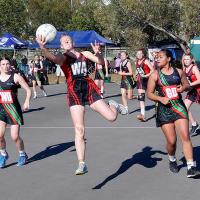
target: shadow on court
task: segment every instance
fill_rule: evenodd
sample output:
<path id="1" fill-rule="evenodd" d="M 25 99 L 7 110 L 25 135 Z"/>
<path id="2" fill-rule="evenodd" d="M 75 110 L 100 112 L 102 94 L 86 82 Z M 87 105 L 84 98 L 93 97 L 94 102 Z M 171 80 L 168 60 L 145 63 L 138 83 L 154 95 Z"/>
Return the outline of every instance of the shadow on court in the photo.
<path id="1" fill-rule="evenodd" d="M 104 99 L 110 98 L 117 97 L 121 96 L 121 94 L 115 94 L 117 95 L 112 95 L 104 97 Z"/>
<path id="2" fill-rule="evenodd" d="M 142 149 L 142 151 L 135 154 L 130 158 L 122 162 L 122 163 L 118 170 L 114 173 L 107 177 L 104 181 L 92 188 L 93 189 L 100 189 L 109 182 L 116 178 L 120 175 L 124 173 L 135 164 L 138 164 L 144 167 L 148 168 L 152 168 L 156 166 L 158 162 L 162 160 L 162 158 L 154 157 L 152 157 L 153 155 L 158 154 L 166 155 L 167 153 L 157 150 L 152 150 L 152 147 L 148 146 L 146 146 L 146 147 Z"/>
<path id="3" fill-rule="evenodd" d="M 44 107 L 40 107 L 35 109 L 30 109 L 26 111 L 23 111 L 23 113 L 28 113 L 38 111 L 44 110 L 46 108 Z"/>
<path id="4" fill-rule="evenodd" d="M 51 156 L 56 155 L 63 152 L 64 151 L 70 148 L 70 147 L 74 147 L 74 142 L 68 142 L 66 143 L 62 143 L 50 146 L 49 146 L 44 150 L 36 154 L 30 158 L 28 160 L 27 164 L 29 164 L 29 163 L 45 159 L 46 158 Z"/>
<path id="5" fill-rule="evenodd" d="M 155 104 L 151 105 L 149 105 L 145 107 L 145 110 L 148 111 L 155 108 Z M 136 109 L 130 112 L 129 114 L 130 114 L 140 111 L 140 108 L 139 108 L 137 109 Z"/>
<path id="6" fill-rule="evenodd" d="M 46 96 L 49 97 L 50 97 L 62 95 L 66 95 L 67 93 L 66 92 L 62 92 L 62 93 L 53 94 Z"/>
<path id="7" fill-rule="evenodd" d="M 200 166 L 200 157 L 199 159 L 200 151 L 200 146 L 195 146 L 197 147 L 193 147 L 193 153 L 194 161 L 196 161 L 196 165 L 199 170 Z M 179 164 L 179 169 L 184 168 L 182 167 L 187 167 L 187 164 L 184 156 L 179 160 L 183 163 L 180 165 Z"/>

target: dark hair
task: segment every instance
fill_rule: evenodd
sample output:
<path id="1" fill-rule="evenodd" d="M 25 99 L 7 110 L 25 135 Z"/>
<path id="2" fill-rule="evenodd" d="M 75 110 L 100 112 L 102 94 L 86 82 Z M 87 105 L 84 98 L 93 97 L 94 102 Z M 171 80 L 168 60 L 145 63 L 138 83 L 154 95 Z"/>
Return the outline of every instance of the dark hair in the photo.
<path id="1" fill-rule="evenodd" d="M 143 48 L 140 48 L 136 51 L 142 51 L 143 54 L 146 59 L 147 57 L 147 50 Z"/>
<path id="2" fill-rule="evenodd" d="M 130 59 L 129 55 L 127 51 L 123 51 L 119 54 L 124 53 L 125 53 L 127 57 L 127 59 Z"/>
<path id="3" fill-rule="evenodd" d="M 171 51 L 167 49 L 162 49 L 158 52 L 162 52 L 169 58 L 171 58 L 170 63 L 169 61 L 170 65 L 172 65 L 174 64 L 174 59 Z"/>

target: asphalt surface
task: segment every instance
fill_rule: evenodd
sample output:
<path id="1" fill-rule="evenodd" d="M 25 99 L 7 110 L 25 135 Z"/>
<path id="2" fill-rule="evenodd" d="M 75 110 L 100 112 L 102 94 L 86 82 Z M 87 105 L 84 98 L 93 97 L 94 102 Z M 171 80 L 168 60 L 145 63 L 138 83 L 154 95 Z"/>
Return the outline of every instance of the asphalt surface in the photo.
<path id="1" fill-rule="evenodd" d="M 85 121 L 87 145 L 86 160 L 89 172 L 82 176 L 75 176 L 74 173 L 77 166 L 77 161 L 74 143 L 74 130 L 66 100 L 66 93 L 65 84 L 46 86 L 48 97 L 41 96 L 35 100 L 31 100 L 31 109 L 24 114 L 25 125 L 21 129 L 21 135 L 24 140 L 26 151 L 29 157 L 29 163 L 22 167 L 16 167 L 16 161 L 18 156 L 15 146 L 10 137 L 9 128 L 6 130 L 7 150 L 9 154 L 9 158 L 6 168 L 0 170 L 0 199 L 3 200 L 71 200 L 106 200 L 110 199 L 119 200 L 126 200 L 130 199 L 141 200 L 167 200 L 171 199 L 176 200 L 189 199 L 191 200 L 199 198 L 199 179 L 190 179 L 186 178 L 186 169 L 180 141 L 178 139 L 177 158 L 181 169 L 179 173 L 175 175 L 169 172 L 168 165 L 168 159 L 166 154 L 164 137 L 160 129 L 155 127 L 154 108 L 154 103 L 147 100 L 147 115 L 148 121 L 143 123 L 136 120 L 136 115 L 139 113 L 137 100 L 130 101 L 129 106 L 130 114 L 126 116 L 119 115 L 117 120 L 113 123 L 107 121 L 97 113 L 93 112 L 89 107 L 86 107 Z M 105 101 L 113 99 L 119 102 L 121 101 L 119 86 L 113 83 L 107 83 L 106 88 Z M 199 168 L 200 166 L 200 133 L 192 138 L 194 149 L 194 156 Z M 196 119 L 200 119 L 200 106 L 196 104 L 192 106 L 192 110 Z M 19 98 L 22 103 L 24 98 L 24 92 L 20 88 L 19 93 Z"/>

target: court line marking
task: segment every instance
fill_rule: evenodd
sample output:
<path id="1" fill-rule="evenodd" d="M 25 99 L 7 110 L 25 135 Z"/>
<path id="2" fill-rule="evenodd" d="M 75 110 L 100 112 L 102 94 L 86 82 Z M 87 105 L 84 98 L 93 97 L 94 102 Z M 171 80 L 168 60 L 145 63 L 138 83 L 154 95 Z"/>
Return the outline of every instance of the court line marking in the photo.
<path id="1" fill-rule="evenodd" d="M 99 127 L 101 126 L 97 127 L 87 126 L 84 128 L 89 129 L 154 129 L 158 127 L 149 126 L 151 127 L 136 127 L 132 126 L 128 127 L 129 126 L 125 127 Z M 24 129 L 74 129 L 74 127 L 73 126 L 59 127 L 30 127 L 22 126 L 19 128 Z"/>

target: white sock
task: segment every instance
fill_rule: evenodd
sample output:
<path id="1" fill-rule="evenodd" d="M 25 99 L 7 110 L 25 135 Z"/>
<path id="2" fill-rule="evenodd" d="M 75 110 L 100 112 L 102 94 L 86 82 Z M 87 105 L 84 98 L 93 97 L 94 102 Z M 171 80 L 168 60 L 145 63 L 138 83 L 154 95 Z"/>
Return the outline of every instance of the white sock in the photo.
<path id="1" fill-rule="evenodd" d="M 192 126 L 196 126 L 197 124 L 197 122 L 196 121 L 192 123 Z"/>
<path id="2" fill-rule="evenodd" d="M 38 93 L 34 92 L 34 96 L 37 96 L 37 94 Z"/>
<path id="3" fill-rule="evenodd" d="M 80 161 L 79 164 L 83 164 L 84 166 L 85 162 L 84 161 Z"/>
<path id="4" fill-rule="evenodd" d="M 189 171 L 190 168 L 194 166 L 194 161 L 188 161 L 187 164 L 187 168 Z"/>
<path id="5" fill-rule="evenodd" d="M 168 153 L 168 157 L 171 162 L 175 162 L 176 160 L 176 159 L 175 155 L 169 155 Z"/>
<path id="6" fill-rule="evenodd" d="M 5 149 L 0 149 L 0 152 L 2 156 L 6 156 L 7 154 Z"/>
<path id="7" fill-rule="evenodd" d="M 20 157 L 22 155 L 25 155 L 25 151 L 24 150 L 20 150 L 19 153 Z"/>
<path id="8" fill-rule="evenodd" d="M 104 87 L 101 87 L 101 92 L 103 95 L 104 91 Z"/>
<path id="9" fill-rule="evenodd" d="M 145 115 L 145 108 L 141 108 L 141 113 L 144 117 Z"/>

